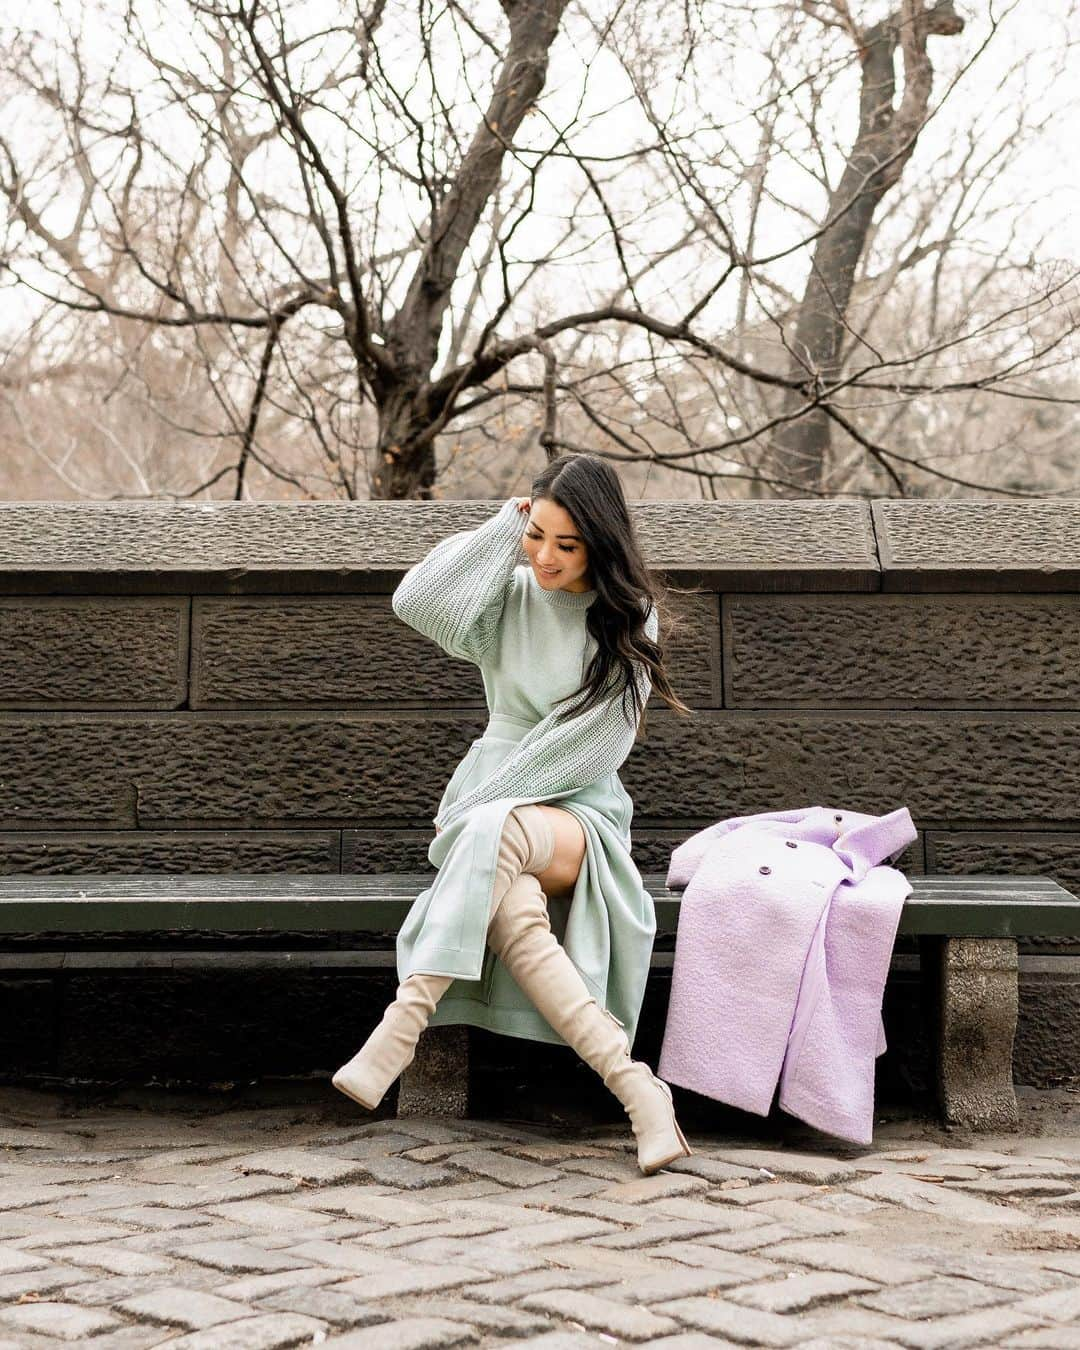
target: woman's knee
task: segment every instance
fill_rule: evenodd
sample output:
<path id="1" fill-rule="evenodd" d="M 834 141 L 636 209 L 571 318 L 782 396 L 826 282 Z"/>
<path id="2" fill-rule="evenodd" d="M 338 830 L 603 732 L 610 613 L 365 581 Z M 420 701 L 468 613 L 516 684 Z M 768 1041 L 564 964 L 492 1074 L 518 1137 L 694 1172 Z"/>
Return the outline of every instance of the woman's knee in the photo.
<path id="1" fill-rule="evenodd" d="M 562 808 L 550 806 L 536 806 L 537 810 L 545 816 L 554 838 L 554 845 L 548 863 L 536 873 L 547 895 L 562 897 L 573 894 L 586 852 L 586 838 L 582 824 L 573 813 Z"/>

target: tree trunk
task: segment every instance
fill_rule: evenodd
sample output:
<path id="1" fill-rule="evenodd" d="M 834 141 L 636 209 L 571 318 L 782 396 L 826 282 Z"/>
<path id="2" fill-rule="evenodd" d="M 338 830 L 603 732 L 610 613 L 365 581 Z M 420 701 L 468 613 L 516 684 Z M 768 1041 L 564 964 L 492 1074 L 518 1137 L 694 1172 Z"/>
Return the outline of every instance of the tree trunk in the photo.
<path id="1" fill-rule="evenodd" d="M 841 348 L 848 326 L 848 311 L 858 269 L 878 204 L 899 178 L 915 146 L 927 113 L 933 73 L 926 51 L 926 36 L 958 34 L 964 26 L 949 0 L 923 12 L 920 0 L 903 0 L 900 11 L 858 34 L 862 72 L 859 130 L 840 181 L 828 204 L 827 220 L 832 221 L 818 239 L 798 313 L 788 374 L 793 379 L 808 380 L 808 392 L 832 383 L 842 372 Z M 832 422 L 824 410 L 817 408 L 780 428 L 774 440 L 774 475 L 790 485 L 779 490 L 783 495 L 819 494 L 826 488 Z M 901 107 L 893 109 L 895 89 L 894 62 L 898 45 L 904 54 L 905 86 Z M 793 413 L 806 402 L 807 392 L 790 390 L 784 400 L 784 412 Z"/>
<path id="2" fill-rule="evenodd" d="M 425 435 L 430 419 L 422 391 L 413 385 L 400 385 L 379 392 L 376 397 L 378 412 L 378 473 L 372 472 L 371 498 L 389 500 L 412 498 L 430 501 L 437 478 L 434 439 Z"/>
<path id="3" fill-rule="evenodd" d="M 500 181 L 504 157 L 525 116 L 545 86 L 549 50 L 557 34 L 568 0 L 501 0 L 510 24 L 510 41 L 483 121 L 464 155 L 459 172 L 429 219 L 424 248 L 401 306 L 386 327 L 386 344 L 395 368 L 405 378 L 374 393 L 379 415 L 379 438 L 371 481 L 372 499 L 414 495 L 400 490 L 403 484 L 416 484 L 419 496 L 428 496 L 435 477 L 434 444 L 437 423 L 450 410 L 434 407 L 428 395 L 452 288 L 470 239 Z"/>

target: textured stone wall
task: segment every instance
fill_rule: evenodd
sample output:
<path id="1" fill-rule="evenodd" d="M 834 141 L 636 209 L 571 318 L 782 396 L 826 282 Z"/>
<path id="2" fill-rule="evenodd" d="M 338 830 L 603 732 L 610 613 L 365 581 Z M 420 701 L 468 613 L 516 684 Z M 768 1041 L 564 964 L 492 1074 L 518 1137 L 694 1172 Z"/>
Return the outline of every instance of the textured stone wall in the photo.
<path id="1" fill-rule="evenodd" d="M 431 819 L 449 773 L 487 720 L 479 671 L 446 655 L 395 618 L 388 598 L 402 571 L 445 535 L 480 524 L 496 503 L 340 504 L 0 504 L 0 873 L 428 870 Z M 644 734 L 621 772 L 635 803 L 633 850 L 642 871 L 665 871 L 672 847 L 721 816 L 819 803 L 874 813 L 908 805 L 920 834 L 899 865 L 908 871 L 1044 873 L 1080 891 L 1080 503 L 881 502 L 644 503 L 632 508 L 650 565 L 686 594 L 675 597 L 683 624 L 668 648 L 672 680 L 693 716 L 678 717 L 653 697 Z M 111 1077 L 170 1071 L 182 1075 L 328 1070 L 365 1035 L 393 988 L 392 966 L 359 973 L 311 966 L 268 974 L 237 966 L 169 973 L 109 969 L 108 956 L 65 958 L 79 945 L 26 935 L 0 942 L 0 1060 L 16 1072 Z M 1039 1085 L 1080 1077 L 1080 941 L 1035 938 L 1024 942 L 1016 1078 Z M 891 1048 L 879 1063 L 881 1086 L 898 1092 L 927 1086 L 916 947 L 899 942 L 884 1007 Z M 659 970 L 646 1002 L 638 1053 L 658 1050 L 668 986 Z M 338 941 L 282 934 L 258 946 L 333 949 Z M 217 934 L 202 944 L 237 957 L 248 942 Z M 481 1037 L 488 1054 L 513 1056 L 507 1038 Z"/>

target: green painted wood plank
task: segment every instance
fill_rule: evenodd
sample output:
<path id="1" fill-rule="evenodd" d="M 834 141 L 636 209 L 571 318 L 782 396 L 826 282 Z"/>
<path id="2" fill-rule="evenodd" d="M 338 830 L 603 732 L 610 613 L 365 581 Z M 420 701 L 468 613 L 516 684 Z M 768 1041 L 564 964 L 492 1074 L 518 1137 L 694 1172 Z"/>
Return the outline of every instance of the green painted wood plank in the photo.
<path id="1" fill-rule="evenodd" d="M 181 932 L 216 930 L 264 933 L 284 931 L 396 932 L 417 893 L 431 882 L 431 874 L 335 875 L 106 875 L 0 877 L 0 934 L 107 932 L 120 934 L 166 929 Z M 912 877 L 913 891 L 903 908 L 900 933 L 973 936 L 1080 935 L 1080 900 L 1050 878 L 1006 876 L 928 877 Z M 675 934 L 681 893 L 666 889 L 663 874 L 646 874 L 643 879 L 656 904 L 658 938 Z"/>
<path id="2" fill-rule="evenodd" d="M 181 931 L 218 930 L 270 933 L 281 931 L 397 931 L 412 901 L 401 898 L 367 898 L 347 895 L 339 897 L 303 897 L 193 898 L 189 897 L 124 899 L 95 898 L 0 900 L 0 933 L 73 932 L 92 931 L 130 933 L 166 929 Z"/>
<path id="3" fill-rule="evenodd" d="M 387 971 L 396 968 L 396 953 L 392 950 L 362 950 L 318 949 L 264 951 L 248 950 L 195 949 L 189 951 L 130 949 L 86 950 L 80 949 L 55 952 L 0 952 L 0 973 L 43 971 L 53 975 L 56 971 L 96 972 L 168 970 L 182 973 L 186 971 L 211 972 L 218 970 L 232 972 L 296 969 L 307 973 L 322 971 Z M 898 952 L 893 955 L 890 968 L 899 971 L 918 970 L 918 957 Z M 673 951 L 653 951 L 650 961 L 651 968 L 670 970 L 675 962 Z M 1039 958 L 1021 957 L 1021 969 L 1043 970 Z M 1076 961 L 1074 957 L 1052 957 L 1050 970 L 1057 971 L 1063 962 Z"/>
<path id="4" fill-rule="evenodd" d="M 944 935 L 964 937 L 1080 936 L 1080 899 L 1070 896 L 1064 899 L 1001 900 L 973 895 L 966 899 L 941 901 L 913 896 L 905 902 L 898 929 L 899 934 Z M 679 903 L 672 900 L 656 900 L 657 937 L 672 936 L 677 930 Z"/>
<path id="5" fill-rule="evenodd" d="M 92 898 L 143 900 L 162 899 L 343 898 L 385 899 L 412 898 L 433 881 L 434 873 L 347 874 L 278 873 L 170 874 L 91 873 L 68 875 L 12 875 L 0 877 L 0 903 L 6 900 Z M 930 894 L 949 896 L 969 891 L 1010 895 L 1022 899 L 1031 895 L 1067 897 L 1071 894 L 1050 878 L 1044 876 L 975 874 L 960 876 L 911 876 L 914 900 Z M 667 891 L 665 873 L 642 873 L 646 889 L 656 898 L 678 898 L 680 890 Z"/>

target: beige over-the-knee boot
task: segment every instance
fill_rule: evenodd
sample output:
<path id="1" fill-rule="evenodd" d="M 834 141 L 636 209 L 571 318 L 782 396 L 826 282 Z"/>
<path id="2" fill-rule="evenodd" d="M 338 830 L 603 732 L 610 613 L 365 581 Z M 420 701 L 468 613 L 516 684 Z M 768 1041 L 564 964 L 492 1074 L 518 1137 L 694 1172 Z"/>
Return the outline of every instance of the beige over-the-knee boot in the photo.
<path id="1" fill-rule="evenodd" d="M 557 1033 L 594 1069 L 626 1109 L 636 1138 L 639 1168 L 647 1175 L 692 1152 L 677 1122 L 670 1087 L 655 1075 L 646 1063 L 631 1060 L 629 1042 L 622 1024 L 591 995 L 579 972 L 550 929 L 546 897 L 535 876 L 522 873 L 507 890 L 489 928 L 489 942 L 514 979 Z"/>
<path id="2" fill-rule="evenodd" d="M 438 1002 L 453 981 L 453 977 L 415 972 L 399 984 L 394 999 L 360 1050 L 331 1077 L 333 1086 L 370 1111 L 375 1109 L 391 1085 L 414 1059 L 417 1041 L 427 1026 Z M 489 902 L 489 922 L 511 884 L 526 869 L 541 873 L 550 863 L 555 841 L 554 832 L 543 813 L 530 804 L 509 810 L 501 834 L 494 881 Z"/>

